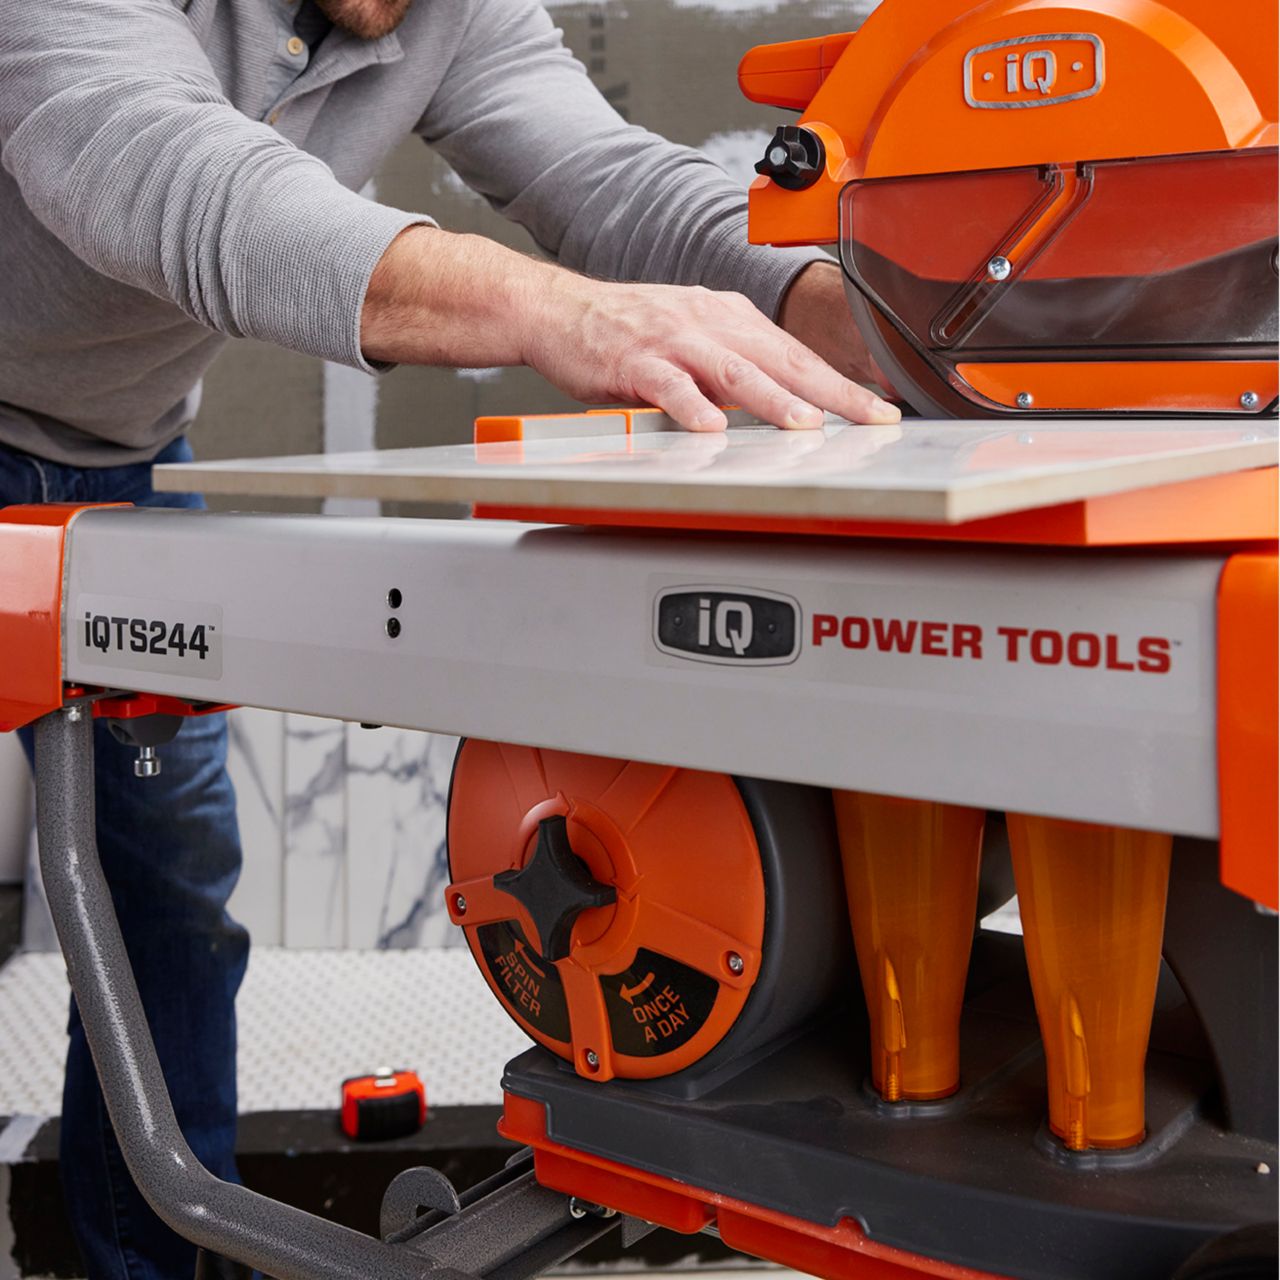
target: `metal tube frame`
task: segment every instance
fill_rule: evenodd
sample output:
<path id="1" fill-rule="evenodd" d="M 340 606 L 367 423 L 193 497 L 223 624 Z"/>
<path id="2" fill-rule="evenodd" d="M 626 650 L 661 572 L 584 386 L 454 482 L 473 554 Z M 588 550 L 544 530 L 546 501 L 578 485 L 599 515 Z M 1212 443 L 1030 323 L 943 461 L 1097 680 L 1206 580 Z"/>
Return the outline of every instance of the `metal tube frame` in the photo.
<path id="1" fill-rule="evenodd" d="M 197 1159 L 179 1130 L 96 847 L 92 715 L 88 704 L 70 704 L 36 722 L 37 824 L 41 871 L 49 904 L 111 1121 L 131 1175 L 153 1210 L 184 1238 L 280 1280 L 462 1280 L 466 1275 L 402 1246 L 386 1243 L 216 1178 Z"/>

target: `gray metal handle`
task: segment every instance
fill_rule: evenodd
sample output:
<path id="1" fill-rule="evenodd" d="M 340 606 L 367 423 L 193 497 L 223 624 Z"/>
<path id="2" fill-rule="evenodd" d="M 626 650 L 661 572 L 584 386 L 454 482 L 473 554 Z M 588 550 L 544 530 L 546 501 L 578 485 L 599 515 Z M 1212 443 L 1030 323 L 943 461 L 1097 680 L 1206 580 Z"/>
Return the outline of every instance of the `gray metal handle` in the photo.
<path id="1" fill-rule="evenodd" d="M 281 1280 L 459 1280 L 462 1273 L 433 1265 L 430 1259 L 329 1222 L 212 1176 L 193 1155 L 177 1124 L 96 848 L 92 717 L 88 708 L 74 705 L 43 717 L 36 725 L 37 826 L 43 882 L 92 1055 L 115 1132 L 132 1177 L 154 1211 L 182 1237 Z"/>

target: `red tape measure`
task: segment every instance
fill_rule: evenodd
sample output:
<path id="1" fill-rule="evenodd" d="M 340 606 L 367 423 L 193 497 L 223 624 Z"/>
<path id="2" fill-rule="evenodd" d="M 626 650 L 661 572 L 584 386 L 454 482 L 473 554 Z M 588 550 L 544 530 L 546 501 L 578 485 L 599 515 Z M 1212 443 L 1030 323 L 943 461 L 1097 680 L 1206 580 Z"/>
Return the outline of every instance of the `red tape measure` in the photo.
<path id="1" fill-rule="evenodd" d="M 407 1136 L 417 1132 L 425 1122 L 427 1111 L 425 1085 L 414 1071 L 383 1068 L 372 1074 L 347 1078 L 342 1085 L 341 1126 L 346 1135 L 353 1140 L 374 1141 Z"/>

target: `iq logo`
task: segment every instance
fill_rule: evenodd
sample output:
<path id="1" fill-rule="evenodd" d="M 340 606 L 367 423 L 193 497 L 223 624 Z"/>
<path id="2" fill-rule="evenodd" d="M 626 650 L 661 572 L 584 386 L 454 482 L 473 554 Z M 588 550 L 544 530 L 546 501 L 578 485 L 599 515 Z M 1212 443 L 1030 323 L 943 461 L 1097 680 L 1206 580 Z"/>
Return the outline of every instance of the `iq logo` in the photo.
<path id="1" fill-rule="evenodd" d="M 976 109 L 1019 109 L 1053 106 L 1090 97 L 1100 92 L 1104 79 L 1104 49 L 1099 36 L 1082 33 L 1056 33 L 1027 36 L 977 46 L 966 53 L 963 68 L 964 97 L 969 106 Z"/>
<path id="2" fill-rule="evenodd" d="M 655 599 L 654 637 L 657 647 L 664 653 L 683 658 L 723 664 L 778 665 L 794 662 L 800 650 L 800 607 L 792 597 L 770 592 L 684 586 L 662 590 Z"/>

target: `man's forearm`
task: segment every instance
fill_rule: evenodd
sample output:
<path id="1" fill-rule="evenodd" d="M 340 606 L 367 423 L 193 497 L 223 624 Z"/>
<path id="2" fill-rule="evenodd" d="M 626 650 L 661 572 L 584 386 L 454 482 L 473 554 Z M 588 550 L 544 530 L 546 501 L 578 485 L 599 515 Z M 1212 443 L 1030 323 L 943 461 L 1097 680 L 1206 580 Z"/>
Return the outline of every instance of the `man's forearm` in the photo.
<path id="1" fill-rule="evenodd" d="M 827 410 L 863 422 L 896 422 L 898 411 L 841 374 L 765 317 L 744 295 L 691 287 L 599 281 L 516 253 L 484 238 L 413 226 L 399 235 L 374 269 L 362 313 L 361 342 L 366 359 L 457 366 L 528 365 L 584 403 L 624 402 L 655 405 L 692 430 L 720 430 L 726 425 L 722 404 L 738 404 L 763 420 L 785 428 L 817 427 Z"/>
<path id="2" fill-rule="evenodd" d="M 783 298 L 778 321 L 781 327 L 818 354 L 845 376 L 864 385 L 873 385 L 892 395 L 893 389 L 873 359 L 850 312 L 846 296 L 842 269 L 833 261 L 811 263 L 797 275 Z"/>
<path id="3" fill-rule="evenodd" d="M 426 227 L 410 227 L 391 244 L 372 275 L 362 314 L 361 346 L 368 360 L 463 367 L 490 367 L 525 363 L 524 337 L 531 316 L 539 309 L 541 296 L 555 287 L 564 271 L 479 236 L 453 233 Z"/>

